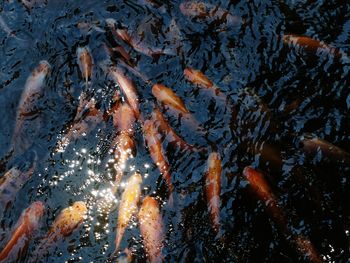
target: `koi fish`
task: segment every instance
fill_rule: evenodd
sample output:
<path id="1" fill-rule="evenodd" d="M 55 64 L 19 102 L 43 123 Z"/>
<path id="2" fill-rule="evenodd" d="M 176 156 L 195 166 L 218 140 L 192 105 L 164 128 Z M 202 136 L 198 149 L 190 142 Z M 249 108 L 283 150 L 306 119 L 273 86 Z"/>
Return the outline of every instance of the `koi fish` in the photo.
<path id="1" fill-rule="evenodd" d="M 171 50 L 154 47 L 151 46 L 146 43 L 140 38 L 135 35 L 137 34 L 132 34 L 125 28 L 118 28 L 117 25 L 116 20 L 110 18 L 105 20 L 108 27 L 111 31 L 114 36 L 119 39 L 123 41 L 128 45 L 138 52 L 148 56 L 151 57 L 159 55 L 174 55 L 174 54 Z"/>
<path id="2" fill-rule="evenodd" d="M 47 76 L 50 72 L 51 68 L 50 64 L 46 61 L 40 61 L 39 64 L 33 71 L 27 80 L 19 102 L 16 120 L 16 126 L 14 132 L 12 140 L 12 144 L 15 152 L 19 151 L 22 152 L 29 147 L 30 142 L 28 142 L 28 138 L 23 138 L 25 137 L 21 135 L 24 131 L 24 123 L 26 119 L 31 118 L 39 113 L 39 109 L 35 106 L 37 101 L 43 96 L 43 89 L 45 80 Z"/>
<path id="3" fill-rule="evenodd" d="M 157 100 L 181 112 L 185 113 L 189 113 L 189 112 L 182 100 L 177 96 L 175 92 L 174 92 L 169 88 L 161 84 L 157 84 L 153 85 L 152 90 L 153 95 L 157 98 Z"/>
<path id="4" fill-rule="evenodd" d="M 207 20 L 211 19 L 215 22 L 218 21 L 220 25 L 225 22 L 227 26 L 240 26 L 244 22 L 242 18 L 231 14 L 228 10 L 223 9 L 218 6 L 198 1 L 187 1 L 180 4 L 180 11 L 186 16 L 192 19 L 202 19 Z"/>
<path id="5" fill-rule="evenodd" d="M 151 117 L 156 127 L 164 133 L 167 137 L 170 142 L 174 141 L 178 145 L 182 148 L 185 149 L 194 149 L 194 146 L 188 143 L 178 135 L 177 134 L 172 128 L 166 120 L 163 115 L 159 110 L 160 109 L 155 108 L 152 113 Z"/>
<path id="6" fill-rule="evenodd" d="M 126 162 L 135 151 L 135 146 L 133 138 L 134 131 L 135 119 L 134 112 L 126 102 L 116 109 L 113 115 L 113 122 L 115 127 L 117 131 L 117 135 L 112 144 L 114 151 L 114 157 L 116 161 L 115 167 L 116 171 L 116 176 L 115 183 L 118 184 L 121 179 L 123 171 L 124 171 Z"/>
<path id="7" fill-rule="evenodd" d="M 283 42 L 283 43 L 296 46 L 297 45 L 304 48 L 306 51 L 313 52 L 317 53 L 317 50 L 321 49 L 330 54 L 336 57 L 341 57 L 342 53 L 339 49 L 332 47 L 325 43 L 321 41 L 311 38 L 307 36 L 301 36 L 289 34 L 282 36 Z"/>
<path id="8" fill-rule="evenodd" d="M 0 178 L 0 206 L 4 209 L 13 201 L 17 193 L 29 179 L 32 175 L 34 171 L 35 167 L 35 165 L 36 159 L 33 164 L 31 166 L 24 169 L 18 169 L 17 167 L 13 167 Z"/>
<path id="9" fill-rule="evenodd" d="M 307 155 L 311 156 L 315 156 L 319 150 L 322 154 L 322 155 L 329 159 L 330 161 L 335 162 L 350 164 L 350 154 L 344 150 L 326 141 L 319 138 L 308 135 L 305 135 L 301 142 L 303 146 L 302 148 Z"/>
<path id="10" fill-rule="evenodd" d="M 159 135 L 152 120 L 146 120 L 143 125 L 144 139 L 145 137 L 146 144 L 149 149 L 150 154 L 153 161 L 157 166 L 165 181 L 168 188 L 169 194 L 169 196 L 171 196 L 174 188 L 172 183 L 171 180 L 170 168 L 165 156 L 164 157 L 162 146 Z"/>
<path id="11" fill-rule="evenodd" d="M 139 101 L 137 93 L 136 88 L 132 80 L 127 77 L 122 71 L 119 67 L 111 66 L 109 70 L 110 74 L 115 81 L 119 84 L 123 92 L 126 97 L 129 104 L 133 110 L 136 118 L 139 118 L 140 114 L 139 109 Z"/>
<path id="12" fill-rule="evenodd" d="M 217 152 L 213 152 L 209 155 L 208 162 L 208 166 L 206 174 L 206 182 L 205 186 L 206 192 L 206 196 L 208 204 L 208 209 L 210 213 L 211 219 L 213 226 L 215 232 L 218 233 L 220 226 L 220 200 L 221 182 L 221 178 L 222 168 L 220 156 Z"/>
<path id="13" fill-rule="evenodd" d="M 158 203 L 153 197 L 147 196 L 143 201 L 143 202 L 138 215 L 140 227 L 140 231 L 143 238 L 143 241 L 147 254 L 148 261 L 152 263 L 164 262 L 164 258 L 161 252 L 162 247 L 165 236 L 163 228 L 163 224 Z"/>
<path id="14" fill-rule="evenodd" d="M 278 204 L 277 199 L 265 178 L 261 173 L 251 167 L 244 167 L 243 174 L 248 181 L 255 194 L 264 202 L 268 210 L 279 225 L 285 232 L 287 225 L 286 219 L 282 210 Z"/>
<path id="15" fill-rule="evenodd" d="M 202 87 L 210 89 L 211 88 L 214 86 L 213 82 L 206 77 L 201 71 L 190 68 L 186 68 L 184 71 L 184 76 L 192 83 L 196 85 L 202 86 Z"/>
<path id="16" fill-rule="evenodd" d="M 33 203 L 25 210 L 23 212 L 20 217 L 10 238 L 5 246 L 0 253 L 0 262 L 10 262 L 14 261 L 19 262 L 23 254 L 24 254 L 33 235 L 33 232 L 37 230 L 39 226 L 39 219 L 43 216 L 44 212 L 44 206 L 42 202 L 38 201 Z"/>
<path id="17" fill-rule="evenodd" d="M 78 47 L 77 50 L 78 64 L 82 75 L 85 80 L 86 84 L 87 84 L 90 79 L 91 79 L 92 75 L 93 59 L 90 51 L 88 47 Z"/>
<path id="18" fill-rule="evenodd" d="M 286 217 L 282 210 L 278 205 L 277 199 L 266 181 L 261 173 L 257 171 L 250 167 L 246 167 L 243 172 L 244 176 L 246 177 L 250 184 L 253 190 L 260 199 L 265 202 L 265 206 L 286 236 L 292 236 L 292 240 L 297 247 L 298 252 L 308 257 L 311 262 L 316 263 L 323 262 L 310 241 L 301 235 L 294 235 L 288 227 Z"/>
<path id="19" fill-rule="evenodd" d="M 60 152 L 64 152 L 67 147 L 71 141 L 75 140 L 88 133 L 95 129 L 97 125 L 103 121 L 103 113 L 95 107 L 95 100 L 92 98 L 86 105 L 82 111 L 77 113 L 74 123 L 69 127 L 68 131 L 58 143 L 57 142 L 56 151 Z"/>
<path id="20" fill-rule="evenodd" d="M 87 212 L 87 208 L 84 202 L 80 201 L 73 203 L 73 205 L 62 210 L 53 223 L 53 224 L 47 234 L 42 240 L 34 252 L 30 262 L 38 262 L 44 254 L 49 252 L 50 248 L 56 243 L 72 234 L 72 232 L 81 226 L 85 217 Z"/>
<path id="21" fill-rule="evenodd" d="M 127 185 L 122 195 L 118 214 L 117 233 L 115 241 L 116 247 L 116 251 L 119 249 L 122 238 L 126 228 L 128 225 L 131 219 L 137 212 L 138 205 L 140 198 L 141 194 L 141 190 L 142 178 L 140 173 L 136 173 L 128 179 Z"/>

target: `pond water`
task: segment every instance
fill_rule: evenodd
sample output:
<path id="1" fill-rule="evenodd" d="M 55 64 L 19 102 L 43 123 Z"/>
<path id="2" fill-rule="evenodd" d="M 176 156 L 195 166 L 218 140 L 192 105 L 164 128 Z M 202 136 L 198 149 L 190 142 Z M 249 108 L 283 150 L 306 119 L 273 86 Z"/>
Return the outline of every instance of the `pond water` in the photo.
<path id="1" fill-rule="evenodd" d="M 124 254 L 115 251 L 116 229 L 121 198 L 127 181 L 137 170 L 142 175 L 141 200 L 148 196 L 157 197 L 164 230 L 161 253 L 165 262 L 318 262 L 294 244 L 293 237 L 305 237 L 324 262 L 350 262 L 350 159 L 346 152 L 350 152 L 350 57 L 350 4 L 345 1 L 220 1 L 193 2 L 144 0 L 106 1 L 84 1 L 40 0 L 24 1 L 2 0 L 0 7 L 0 177 L 13 167 L 35 170 L 29 180 L 17 187 L 17 193 L 10 204 L 0 207 L 0 250 L 5 246 L 23 210 L 35 201 L 43 202 L 45 209 L 39 227 L 33 235 L 26 253 L 20 257 L 20 263 L 33 260 L 34 252 L 60 212 L 77 201 L 83 201 L 87 207 L 87 215 L 82 223 L 69 235 L 54 242 L 37 262 L 114 262 Z M 130 102 L 108 70 L 111 64 L 118 65 L 135 84 L 141 114 L 135 123 L 133 137 L 135 152 L 123 167 L 121 182 L 113 186 L 116 177 L 111 148 L 117 132 L 109 113 L 117 90 L 123 103 Z M 151 118 L 155 105 L 178 135 L 192 147 L 182 148 L 163 134 L 161 146 L 170 168 L 170 178 L 174 187 L 170 203 L 168 197 L 169 189 L 152 157 L 144 136 L 144 121 Z M 211 152 L 218 152 L 222 165 L 220 185 L 220 231 L 213 228 L 206 192 L 207 159 Z M 74 122 L 82 93 L 94 99 L 96 108 L 103 116 L 102 120 L 87 122 L 88 130 L 74 137 L 64 149 L 58 150 L 57 146 Z M 19 104 L 28 78 L 43 59 L 49 63 L 50 71 L 44 81 L 42 92 L 32 100 L 32 112 L 20 116 L 23 122 L 18 129 Z M 129 250 L 133 262 L 147 262 L 147 256 L 139 221 L 135 214 L 124 232 L 119 251 Z M 252 166 L 266 177 L 278 207 L 287 220 L 282 227 L 269 201 L 258 196 L 242 171 L 248 166 Z M 160 83 L 170 88 L 181 98 L 189 113 L 180 114 L 158 100 L 151 92 L 154 83 Z M 80 69 L 77 49 L 87 46 L 93 59 L 91 78 L 86 82 Z M 200 69 L 215 85 L 216 90 L 191 83 L 183 72 L 187 68 Z M 323 152 L 320 145 L 308 152 L 307 138 L 319 138 L 333 145 Z M 133 39 L 117 38 L 113 26 L 130 33 Z M 307 37 L 306 44 L 290 38 Z M 319 40 L 312 44 L 310 39 Z"/>

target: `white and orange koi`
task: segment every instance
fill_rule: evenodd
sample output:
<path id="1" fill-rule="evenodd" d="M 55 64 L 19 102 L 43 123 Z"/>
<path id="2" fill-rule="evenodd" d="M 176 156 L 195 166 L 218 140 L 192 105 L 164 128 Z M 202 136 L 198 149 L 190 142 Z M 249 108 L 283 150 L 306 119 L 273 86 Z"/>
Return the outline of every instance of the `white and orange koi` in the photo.
<path id="1" fill-rule="evenodd" d="M 117 232 L 115 242 L 116 247 L 116 251 L 119 250 L 120 244 L 126 228 L 132 218 L 132 217 L 136 215 L 141 194 L 141 190 L 142 178 L 141 174 L 136 172 L 133 176 L 131 176 L 127 182 L 127 184 L 121 198 L 118 215 Z"/>
<path id="2" fill-rule="evenodd" d="M 77 50 L 78 64 L 82 75 L 86 83 L 87 84 L 89 80 L 90 80 L 92 76 L 93 66 L 93 59 L 90 51 L 88 47 L 78 47 Z"/>
<path id="3" fill-rule="evenodd" d="M 221 182 L 221 178 L 222 168 L 220 156 L 217 152 L 213 152 L 209 155 L 206 176 L 206 185 L 205 183 L 206 196 L 208 204 L 208 208 L 213 226 L 214 232 L 218 233 L 220 229 L 220 202 Z"/>
<path id="4" fill-rule="evenodd" d="M 124 94 L 129 104 L 133 110 L 136 118 L 139 118 L 140 114 L 139 109 L 139 101 L 137 93 L 136 88 L 132 80 L 126 76 L 120 68 L 113 66 L 109 67 L 109 72 L 111 76 L 120 86 L 120 87 Z"/>
<path id="5" fill-rule="evenodd" d="M 0 262 L 21 262 L 21 256 L 24 254 L 33 235 L 33 232 L 37 230 L 39 226 L 39 221 L 44 213 L 44 206 L 42 202 L 38 201 L 33 203 L 25 210 L 24 210 L 19 219 L 11 236 L 5 246 L 0 253 Z"/>
<path id="6" fill-rule="evenodd" d="M 143 202 L 138 215 L 140 227 L 140 231 L 143 239 L 143 241 L 149 262 L 154 263 L 164 262 L 164 258 L 161 251 L 165 237 L 163 225 L 162 218 L 157 200 L 152 197 L 147 196 L 143 201 Z"/>
<path id="7" fill-rule="evenodd" d="M 32 118 L 40 112 L 36 107 L 36 103 L 43 95 L 43 89 L 45 80 L 51 70 L 50 64 L 46 61 L 41 61 L 37 67 L 33 71 L 27 80 L 19 102 L 16 120 L 16 125 L 13 136 L 12 141 L 13 146 L 16 153 L 19 149 L 23 151 L 30 146 L 26 140 L 22 135 L 24 127 L 23 128 L 24 122 L 27 118 Z"/>

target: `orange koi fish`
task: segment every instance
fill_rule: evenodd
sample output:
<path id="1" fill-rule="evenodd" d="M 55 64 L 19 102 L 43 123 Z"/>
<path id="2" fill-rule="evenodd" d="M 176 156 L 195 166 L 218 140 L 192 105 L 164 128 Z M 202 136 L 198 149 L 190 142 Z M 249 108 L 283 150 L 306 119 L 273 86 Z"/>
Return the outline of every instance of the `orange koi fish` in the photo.
<path id="1" fill-rule="evenodd" d="M 155 263 L 164 262 L 164 258 L 161 251 L 165 237 L 163 226 L 162 218 L 160 212 L 159 206 L 157 201 L 152 197 L 147 196 L 143 201 L 141 208 L 138 215 L 140 227 L 140 231 L 143 238 L 143 242 L 147 253 L 147 257 L 150 263 Z"/>
<path id="2" fill-rule="evenodd" d="M 44 212 L 44 206 L 42 202 L 38 201 L 31 204 L 21 215 L 9 240 L 5 246 L 0 253 L 0 262 L 12 262 L 14 261 L 19 262 L 22 256 L 25 252 L 32 237 L 34 231 L 38 229 L 39 225 L 39 219 L 43 216 Z"/>
<path id="3" fill-rule="evenodd" d="M 220 228 L 220 202 L 221 180 L 222 167 L 221 162 L 220 156 L 217 152 L 213 152 L 209 155 L 208 162 L 208 166 L 206 174 L 206 182 L 205 186 L 206 192 L 206 196 L 208 204 L 208 208 L 210 213 L 211 219 L 215 232 L 218 233 Z"/>
<path id="4" fill-rule="evenodd" d="M 213 82 L 206 77 L 201 71 L 190 68 L 186 68 L 184 71 L 184 76 L 192 83 L 199 86 L 210 89 L 211 88 L 214 86 Z"/>
<path id="5" fill-rule="evenodd" d="M 165 156 L 163 153 L 162 143 L 160 139 L 160 136 L 157 131 L 154 122 L 151 120 L 146 120 L 143 125 L 144 139 L 145 137 L 146 144 L 149 149 L 150 154 L 153 161 L 157 166 L 165 181 L 167 185 L 169 193 L 170 197 L 174 188 L 172 183 L 171 180 L 170 168 Z"/>
<path id="6" fill-rule="evenodd" d="M 342 53 L 339 49 L 332 47 L 325 43 L 321 41 L 311 38 L 307 36 L 300 36 L 291 34 L 287 34 L 282 37 L 283 41 L 283 43 L 290 45 L 303 47 L 306 51 L 313 52 L 317 52 L 318 49 L 323 50 L 329 54 L 333 55 L 336 57 L 341 57 Z"/>
<path id="7" fill-rule="evenodd" d="M 88 47 L 78 47 L 77 50 L 78 64 L 82 75 L 85 80 L 86 84 L 87 84 L 90 79 L 91 79 L 92 75 L 93 59 L 90 51 Z"/>
<path id="8" fill-rule="evenodd" d="M 152 87 L 152 91 L 153 95 L 157 98 L 157 100 L 183 113 L 189 113 L 189 112 L 182 100 L 177 96 L 175 92 L 174 92 L 169 88 L 161 84 L 156 84 Z"/>
<path id="9" fill-rule="evenodd" d="M 110 74 L 115 81 L 119 84 L 129 104 L 133 110 L 136 118 L 139 118 L 140 114 L 139 109 L 139 101 L 137 93 L 136 88 L 132 80 L 127 77 L 120 68 L 113 66 L 111 66 L 109 70 Z"/>
<path id="10" fill-rule="evenodd" d="M 48 253 L 50 249 L 54 244 L 68 236 L 71 235 L 74 230 L 81 226 L 85 217 L 87 213 L 87 208 L 84 202 L 79 201 L 72 204 L 73 205 L 67 208 L 63 209 L 56 219 L 45 237 L 43 238 L 38 247 L 34 252 L 30 262 L 38 262 L 42 256 L 46 253 Z"/>
<path id="11" fill-rule="evenodd" d="M 118 214 L 117 233 L 115 241 L 116 247 L 116 251 L 119 250 L 120 245 L 124 232 L 130 221 L 132 217 L 136 215 L 139 201 L 140 200 L 142 179 L 141 174 L 136 173 L 128 179 L 127 185 L 122 195 Z"/>

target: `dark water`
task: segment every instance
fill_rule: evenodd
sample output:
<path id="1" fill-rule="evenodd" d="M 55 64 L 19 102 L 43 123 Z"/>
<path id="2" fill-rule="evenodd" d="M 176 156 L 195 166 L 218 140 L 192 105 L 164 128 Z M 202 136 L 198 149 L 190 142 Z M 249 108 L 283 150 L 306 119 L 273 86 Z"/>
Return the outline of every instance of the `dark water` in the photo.
<path id="1" fill-rule="evenodd" d="M 100 124 L 92 131 L 69 145 L 64 153 L 55 153 L 54 148 L 68 124 L 73 120 L 81 92 L 88 90 L 93 94 L 101 111 L 108 109 L 116 86 L 107 76 L 102 63 L 109 55 L 104 48 L 104 43 L 113 46 L 115 41 L 106 28 L 105 19 L 112 18 L 134 32 L 143 33 L 143 39 L 149 46 L 171 50 L 173 54 L 150 57 L 129 48 L 137 69 L 153 83 L 159 82 L 173 89 L 182 99 L 200 126 L 199 130 L 191 130 L 184 121 L 171 115 L 165 107 L 161 108 L 173 128 L 188 142 L 219 152 L 222 157 L 223 169 L 221 180 L 221 214 L 223 242 L 213 232 L 206 202 L 204 189 L 207 154 L 182 151 L 164 143 L 171 169 L 175 191 L 176 209 L 162 208 L 163 221 L 166 231 L 166 239 L 163 250 L 167 262 L 308 262 L 288 241 L 266 211 L 263 202 L 258 200 L 242 176 L 243 167 L 250 165 L 266 173 L 282 207 L 288 217 L 288 227 L 309 238 L 325 262 L 350 262 L 350 164 L 325 161 L 321 154 L 307 158 L 301 148 L 300 139 L 310 133 L 350 152 L 350 80 L 349 76 L 350 60 L 345 54 L 350 53 L 350 4 L 345 1 L 210 1 L 214 4 L 244 19 L 244 25 L 234 26 L 210 18 L 192 19 L 185 16 L 179 10 L 180 1 L 167 1 L 157 4 L 145 1 L 67 1 L 49 0 L 35 5 L 30 11 L 19 1 L 8 0 L 1 3 L 0 14 L 13 34 L 0 29 L 0 141 L 1 173 L 30 159 L 33 151 L 37 153 L 37 165 L 32 177 L 18 193 L 13 204 L 4 211 L 1 221 L 1 246 L 23 210 L 36 200 L 44 202 L 46 209 L 40 230 L 30 244 L 27 255 L 21 260 L 26 261 L 59 212 L 76 201 L 85 201 L 89 208 L 88 217 L 80 228 L 54 248 L 43 262 L 106 262 L 113 254 L 120 189 L 109 211 L 97 205 L 109 189 L 113 175 L 106 165 L 111 156 L 108 150 L 115 132 L 110 119 Z M 15 125 L 17 108 L 27 77 L 41 60 L 47 60 L 52 66 L 51 73 L 45 82 L 44 99 L 39 102 L 40 113 L 24 134 L 32 144 L 27 151 L 14 157 L 7 158 Z M 128 162 L 123 182 L 137 169 L 144 175 L 142 196 L 151 195 L 166 199 L 166 187 L 146 148 L 139 123 L 134 137 L 137 145 L 137 155 Z M 344 52 L 340 59 L 321 51 L 308 52 L 302 48 L 283 44 L 281 37 L 285 34 L 299 34 L 321 40 Z M 209 91 L 197 87 L 184 79 L 183 70 L 187 67 L 199 68 L 218 86 L 228 99 L 222 100 Z M 132 249 L 135 262 L 145 262 L 146 258 L 136 218 L 124 235 L 121 247 Z M 76 54 L 77 47 L 86 45 L 90 48 L 94 61 L 94 72 L 91 83 L 87 88 L 79 73 Z M 129 71 L 135 82 L 140 97 L 141 111 L 146 118 L 156 102 L 151 92 L 151 86 Z M 273 145 L 276 150 L 272 153 L 254 150 L 266 144 Z M 91 26 L 86 31 L 78 28 L 81 21 Z"/>

